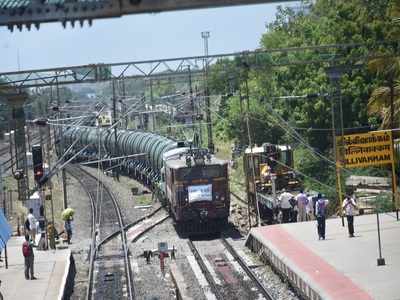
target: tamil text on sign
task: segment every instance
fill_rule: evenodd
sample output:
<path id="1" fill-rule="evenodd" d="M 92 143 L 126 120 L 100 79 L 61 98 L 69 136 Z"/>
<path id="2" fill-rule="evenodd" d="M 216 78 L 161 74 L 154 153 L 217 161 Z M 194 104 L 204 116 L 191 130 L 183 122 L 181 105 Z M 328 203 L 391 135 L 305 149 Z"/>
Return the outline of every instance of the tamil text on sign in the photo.
<path id="1" fill-rule="evenodd" d="M 373 131 L 367 133 L 359 134 L 345 135 L 343 140 L 344 152 L 344 163 L 346 168 L 365 167 L 392 163 L 392 138 L 391 131 Z"/>

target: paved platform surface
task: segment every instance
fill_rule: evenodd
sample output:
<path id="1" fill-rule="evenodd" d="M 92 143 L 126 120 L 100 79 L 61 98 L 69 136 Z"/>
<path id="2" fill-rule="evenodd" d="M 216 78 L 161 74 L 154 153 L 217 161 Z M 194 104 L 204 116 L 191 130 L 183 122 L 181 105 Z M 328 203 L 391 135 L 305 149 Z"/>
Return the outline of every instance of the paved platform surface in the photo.
<path id="1" fill-rule="evenodd" d="M 34 275 L 39 279 L 35 280 L 26 280 L 24 274 L 24 259 L 22 253 L 22 244 L 25 237 L 12 237 L 7 244 L 8 260 L 8 269 L 5 269 L 4 259 L 0 266 L 0 279 L 2 282 L 0 289 L 5 299 L 11 299 L 16 300 L 20 299 L 41 300 L 45 299 L 52 300 L 59 299 L 64 287 L 69 265 L 70 253 L 69 249 L 41 251 L 37 251 L 34 247 Z M 1 256 L 4 257 L 4 252 Z"/>
<path id="2" fill-rule="evenodd" d="M 355 216 L 355 238 L 348 238 L 347 227 L 342 227 L 341 219 L 328 219 L 326 226 L 326 240 L 318 240 L 316 221 L 266 226 L 252 229 L 248 239 L 247 244 L 262 257 L 268 260 L 286 276 L 308 299 L 338 299 L 342 300 L 369 299 L 396 300 L 400 299 L 400 221 L 396 221 L 395 214 L 380 214 L 382 254 L 386 262 L 386 266 L 377 266 L 378 250 L 377 223 L 375 215 Z"/>

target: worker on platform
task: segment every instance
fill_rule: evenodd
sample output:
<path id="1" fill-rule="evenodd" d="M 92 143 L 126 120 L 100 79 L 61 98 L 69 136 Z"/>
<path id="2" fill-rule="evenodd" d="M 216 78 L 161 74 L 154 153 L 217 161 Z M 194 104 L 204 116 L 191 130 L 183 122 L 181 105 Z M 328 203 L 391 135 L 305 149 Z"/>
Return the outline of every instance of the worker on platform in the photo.
<path id="1" fill-rule="evenodd" d="M 317 197 L 316 206 L 316 213 L 318 228 L 318 232 L 319 240 L 321 239 L 325 240 L 326 219 L 326 213 L 329 202 L 328 200 L 322 197 L 321 193 L 319 193 Z"/>
<path id="2" fill-rule="evenodd" d="M 290 220 L 290 213 L 292 209 L 292 204 L 291 206 L 290 200 L 294 198 L 292 194 L 283 189 L 283 193 L 279 196 L 279 204 L 282 214 L 282 223 L 288 223 Z"/>
<path id="3" fill-rule="evenodd" d="M 307 195 L 302 191 L 304 190 L 300 190 L 300 193 L 296 196 L 298 212 L 298 222 L 302 222 L 307 220 L 306 216 L 307 214 L 307 210 L 308 200 Z"/>
<path id="4" fill-rule="evenodd" d="M 49 241 L 49 245 L 52 250 L 56 249 L 56 245 L 55 241 L 57 233 L 55 228 L 53 222 L 50 221 L 47 227 L 47 232 Z"/>
<path id="5" fill-rule="evenodd" d="M 71 217 L 66 220 L 65 219 L 64 226 L 65 231 L 67 234 L 67 240 L 68 244 L 71 244 L 72 232 L 72 217 Z"/>
<path id="6" fill-rule="evenodd" d="M 31 208 L 29 209 L 29 213 L 27 216 L 26 227 L 28 227 L 27 225 L 29 224 L 29 234 L 32 241 L 35 246 L 36 240 L 37 222 L 37 220 L 33 214 L 33 208 Z"/>
<path id="7" fill-rule="evenodd" d="M 32 279 L 30 280 L 34 280 L 38 279 L 34 276 L 34 258 L 33 243 L 30 239 L 29 235 L 25 235 L 25 240 L 22 246 L 22 251 L 24 258 L 24 263 L 25 267 L 24 269 L 25 273 L 25 277 L 27 280 Z"/>
<path id="8" fill-rule="evenodd" d="M 355 199 L 351 198 L 351 197 L 346 195 L 345 200 L 344 198 L 343 204 L 342 206 L 347 219 L 348 227 L 349 237 L 354 237 L 354 217 L 355 209 L 358 209 Z"/>

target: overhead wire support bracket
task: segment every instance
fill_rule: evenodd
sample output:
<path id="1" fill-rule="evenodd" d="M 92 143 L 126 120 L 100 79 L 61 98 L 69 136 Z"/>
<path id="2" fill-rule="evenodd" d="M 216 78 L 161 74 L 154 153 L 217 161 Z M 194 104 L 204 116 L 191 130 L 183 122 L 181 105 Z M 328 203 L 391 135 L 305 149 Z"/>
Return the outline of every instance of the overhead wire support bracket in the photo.
<path id="1" fill-rule="evenodd" d="M 217 60 L 222 58 L 233 59 L 244 55 L 247 57 L 254 57 L 255 65 L 249 66 L 252 68 L 257 68 L 258 61 L 257 57 L 277 53 L 293 53 L 305 51 L 328 51 L 332 49 L 346 49 L 369 45 L 365 44 L 355 43 L 352 44 L 331 44 L 316 46 L 294 47 L 270 49 L 259 49 L 251 51 L 247 51 L 184 57 L 113 63 L 103 63 L 40 69 L 34 69 L 0 73 L 0 87 L 9 85 L 19 89 L 24 88 L 49 86 L 66 84 L 92 83 L 96 82 L 109 81 L 122 78 L 128 79 L 155 78 L 160 80 L 172 77 L 188 77 L 188 70 L 180 68 L 184 64 L 189 64 L 192 66 L 191 71 L 191 76 L 195 76 L 202 77 L 204 70 L 197 62 L 206 60 L 209 65 Z M 269 64 L 270 67 L 277 67 L 291 65 L 330 62 L 342 62 L 346 57 L 340 57 L 333 59 L 320 59 L 310 62 L 310 60 L 291 61 L 277 60 Z M 360 57 L 356 57 L 357 61 L 367 60 L 373 58 L 378 58 L 383 56 L 375 56 L 368 55 Z M 375 45 L 381 45 L 386 43 L 378 43 Z"/>

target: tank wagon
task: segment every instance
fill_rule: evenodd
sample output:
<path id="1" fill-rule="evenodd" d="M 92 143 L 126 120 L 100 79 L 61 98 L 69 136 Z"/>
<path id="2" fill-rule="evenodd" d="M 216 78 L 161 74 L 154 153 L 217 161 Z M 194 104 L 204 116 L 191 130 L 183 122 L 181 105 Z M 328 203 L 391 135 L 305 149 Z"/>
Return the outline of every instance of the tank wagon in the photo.
<path id="1" fill-rule="evenodd" d="M 205 149 L 192 149 L 187 143 L 178 141 L 148 132 L 121 130 L 117 131 L 117 148 L 116 150 L 114 132 L 105 128 L 83 127 L 74 127 L 67 130 L 63 135 L 63 141 L 65 150 L 76 142 L 70 156 L 86 145 L 90 145 L 76 160 L 97 160 L 100 146 L 100 157 L 111 157 L 116 155 L 123 156 L 139 154 L 137 157 L 124 159 L 120 169 L 127 175 L 140 181 L 151 189 L 154 193 L 167 208 L 174 220 L 179 230 L 192 234 L 216 232 L 221 230 L 222 226 L 227 223 L 230 205 L 230 197 L 228 179 L 228 161 L 221 160 L 212 155 Z M 111 167 L 111 163 L 107 162 L 104 167 Z"/>

